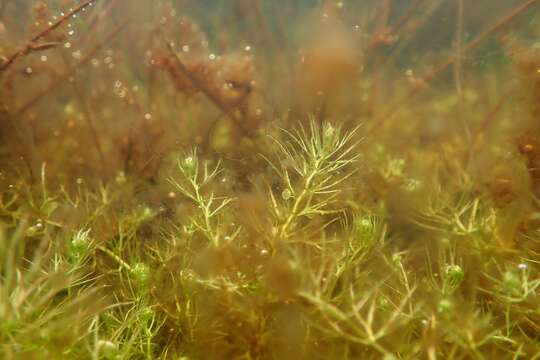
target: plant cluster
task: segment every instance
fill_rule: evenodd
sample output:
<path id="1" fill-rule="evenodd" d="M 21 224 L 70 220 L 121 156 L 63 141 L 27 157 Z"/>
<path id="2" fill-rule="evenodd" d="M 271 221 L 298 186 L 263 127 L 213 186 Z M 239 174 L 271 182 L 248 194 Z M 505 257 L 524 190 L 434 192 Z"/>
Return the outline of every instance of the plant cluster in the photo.
<path id="1" fill-rule="evenodd" d="M 352 1 L 172 1 L 151 2 L 34 0 L 30 9 L 13 0 L 0 0 L 0 359 L 384 359 L 540 359 L 540 126 L 540 57 L 537 49 L 539 0 L 447 1 L 386 0 Z"/>

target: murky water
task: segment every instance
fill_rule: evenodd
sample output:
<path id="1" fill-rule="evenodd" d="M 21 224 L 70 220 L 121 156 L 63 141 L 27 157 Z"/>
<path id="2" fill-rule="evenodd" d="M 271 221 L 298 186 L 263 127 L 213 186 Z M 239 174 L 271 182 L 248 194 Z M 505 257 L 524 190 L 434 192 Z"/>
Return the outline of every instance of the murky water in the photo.
<path id="1" fill-rule="evenodd" d="M 0 325 L 0 350 L 0 358 L 41 358 L 36 343 L 57 358 L 128 359 L 269 359 L 538 358 L 538 290 L 540 165 L 540 0 L 175 0 L 171 1 L 115 0 L 0 0 Z"/>

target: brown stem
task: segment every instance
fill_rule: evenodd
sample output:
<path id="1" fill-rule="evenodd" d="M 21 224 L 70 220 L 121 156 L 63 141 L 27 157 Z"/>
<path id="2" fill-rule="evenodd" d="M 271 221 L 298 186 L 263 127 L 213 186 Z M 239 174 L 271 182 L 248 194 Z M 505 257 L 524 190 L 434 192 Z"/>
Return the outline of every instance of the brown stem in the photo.
<path id="1" fill-rule="evenodd" d="M 517 7 L 512 11 L 498 20 L 490 27 L 485 30 L 463 47 L 463 54 L 475 48 L 486 38 L 495 32 L 507 25 L 518 16 L 520 15 L 533 5 L 539 2 L 540 0 L 528 0 L 527 2 Z M 375 123 L 369 132 L 372 133 L 377 130 L 383 125 L 385 120 L 389 118 L 409 100 L 420 92 L 425 87 L 416 86 L 411 90 L 384 114 L 376 119 Z M 452 56 L 448 60 L 441 64 L 434 70 L 425 76 L 422 81 L 425 85 L 432 81 L 456 61 L 456 57 Z"/>
<path id="2" fill-rule="evenodd" d="M 471 142 L 471 133 L 466 119 L 465 118 L 465 112 L 463 76 L 463 42 L 464 20 L 464 0 L 456 0 L 457 9 L 457 17 L 455 41 L 455 50 L 454 77 L 456 88 L 456 93 L 458 104 L 458 115 L 459 119 L 462 123 L 463 128 L 465 132 L 466 138 L 469 143 Z"/>
<path id="3" fill-rule="evenodd" d="M 105 156 L 100 142 L 98 133 L 95 124 L 94 118 L 87 101 L 85 99 L 83 92 L 80 87 L 76 79 L 73 83 L 73 88 L 81 107 L 95 147 L 101 162 L 102 170 L 105 172 L 107 169 L 105 160 Z M 69 72 L 73 73 L 76 70 L 69 63 L 67 59 L 64 57 L 64 62 Z"/>
<path id="4" fill-rule="evenodd" d="M 425 0 L 416 0 L 413 4 L 395 23 L 391 28 L 392 29 L 388 32 L 391 34 L 396 34 L 402 26 L 404 26 L 412 17 L 416 11 L 417 9 Z"/>
<path id="5" fill-rule="evenodd" d="M 489 126 L 492 122 L 495 117 L 500 111 L 505 103 L 511 98 L 511 94 L 514 93 L 518 85 L 514 85 L 508 90 L 503 93 L 498 100 L 496 104 L 485 116 L 480 123 L 480 124 L 476 130 L 474 135 L 474 139 L 475 139 L 474 143 L 477 143 L 480 135 L 481 134 L 486 131 Z"/>
<path id="6" fill-rule="evenodd" d="M 398 59 L 398 56 L 408 42 L 415 35 L 411 35 L 408 39 L 403 42 L 392 51 L 389 55 L 384 58 L 380 64 L 376 65 L 373 71 L 373 84 L 369 92 L 372 96 L 370 97 L 374 98 L 379 86 L 381 82 L 381 78 L 384 73 L 384 69 L 386 68 Z M 407 21 L 409 21 L 418 6 L 426 0 L 418 0 L 408 11 L 404 18 L 398 20 L 398 24 L 394 25 L 391 35 L 394 35 L 401 26 L 405 25 Z M 442 2 L 438 1 L 431 4 L 419 20 L 418 27 L 426 23 L 431 17 L 431 16 L 437 9 Z M 366 60 L 370 58 L 370 53 L 374 48 L 372 43 L 366 50 L 366 54 L 364 57 Z M 403 21 L 402 25 L 397 25 Z"/>
<path id="7" fill-rule="evenodd" d="M 69 71 L 59 77 L 54 81 L 45 89 L 36 94 L 33 98 L 20 107 L 15 113 L 18 117 L 24 113 L 41 100 L 55 88 L 61 84 L 72 76 L 74 72 Z M 78 69 L 82 67 L 88 63 L 100 49 L 106 45 L 112 39 L 124 28 L 128 21 L 125 21 L 108 34 L 103 41 L 90 50 L 84 58 L 76 64 L 75 68 Z"/>
<path id="8" fill-rule="evenodd" d="M 217 107 L 221 110 L 223 114 L 231 119 L 236 126 L 244 135 L 248 135 L 249 131 L 236 116 L 232 113 L 233 109 L 229 109 L 222 103 L 220 99 L 216 96 L 200 81 L 196 77 L 191 74 L 173 47 L 169 42 L 166 42 L 168 48 L 178 68 L 182 73 L 192 84 L 196 88 L 202 93 Z"/>
<path id="9" fill-rule="evenodd" d="M 387 28 L 392 6 L 392 1 L 390 0 L 381 0 L 381 6 L 382 10 L 381 11 L 379 25 L 379 29 L 385 29 Z"/>
<path id="10" fill-rule="evenodd" d="M 29 53 L 36 49 L 37 44 L 36 42 L 47 35 L 52 31 L 57 28 L 67 20 L 73 16 L 77 14 L 97 0 L 87 0 L 79 5 L 74 9 L 70 11 L 60 18 L 55 22 L 37 34 L 33 37 L 20 49 L 4 60 L 2 64 L 0 64 L 0 72 L 6 70 L 16 59 Z"/>
<path id="11" fill-rule="evenodd" d="M 479 125 L 475 130 L 471 137 L 471 143 L 469 147 L 468 158 L 468 163 L 470 164 L 474 154 L 480 145 L 481 134 L 485 132 L 506 103 L 511 97 L 511 96 L 515 91 L 519 84 L 512 86 L 502 94 L 499 98 L 497 102 L 487 113 L 482 120 Z"/>

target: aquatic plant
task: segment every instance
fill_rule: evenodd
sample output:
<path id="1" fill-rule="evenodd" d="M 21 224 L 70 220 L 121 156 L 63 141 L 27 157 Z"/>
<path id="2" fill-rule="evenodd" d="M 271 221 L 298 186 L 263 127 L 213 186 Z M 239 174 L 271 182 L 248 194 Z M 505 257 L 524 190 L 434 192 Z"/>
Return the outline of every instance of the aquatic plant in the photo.
<path id="1" fill-rule="evenodd" d="M 34 0 L 29 7 L 13 0 L 0 0 L 0 359 L 317 359 L 507 359 L 539 359 L 540 329 L 539 131 L 540 59 L 538 45 L 539 0 L 447 1 L 432 0 L 306 1 L 166 1 L 150 2 Z"/>

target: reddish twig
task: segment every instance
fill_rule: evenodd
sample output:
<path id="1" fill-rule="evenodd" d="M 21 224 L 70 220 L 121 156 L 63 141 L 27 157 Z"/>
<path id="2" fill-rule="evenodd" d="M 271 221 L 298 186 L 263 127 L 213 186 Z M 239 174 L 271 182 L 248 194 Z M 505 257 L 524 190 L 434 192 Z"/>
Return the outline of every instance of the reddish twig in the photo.
<path id="1" fill-rule="evenodd" d="M 492 34 L 505 26 L 532 6 L 539 2 L 540 0 L 529 0 L 516 8 L 508 14 L 502 17 L 491 26 L 478 35 L 462 48 L 462 54 L 474 49 L 486 38 Z M 416 95 L 426 87 L 416 86 L 411 90 L 382 116 L 380 116 L 371 129 L 370 134 L 381 127 L 384 122 L 384 120 L 390 117 L 405 104 L 408 100 Z M 428 84 L 454 63 L 458 59 L 454 56 L 452 56 L 429 74 L 424 77 L 421 81 L 424 84 Z"/>
<path id="2" fill-rule="evenodd" d="M 498 100 L 496 104 L 484 117 L 475 131 L 474 137 L 476 142 L 480 135 L 485 132 L 496 116 L 500 111 L 507 101 L 511 99 L 511 94 L 514 93 L 519 85 L 514 85 L 508 90 L 503 93 Z"/>
<path id="3" fill-rule="evenodd" d="M 86 8 L 92 5 L 96 0 L 88 0 L 78 5 L 78 6 L 61 17 L 55 22 L 34 36 L 20 49 L 5 59 L 0 65 L 0 71 L 6 70 L 16 59 L 29 53 L 33 51 L 42 50 L 45 45 L 45 49 L 46 48 L 50 47 L 50 44 L 37 44 L 37 42 L 44 37 L 57 28 L 67 20 L 82 11 Z"/>
<path id="4" fill-rule="evenodd" d="M 242 123 L 236 116 L 232 113 L 233 109 L 228 109 L 217 96 L 216 96 L 200 81 L 196 77 L 191 74 L 174 49 L 171 44 L 167 42 L 167 46 L 178 68 L 187 79 L 191 82 L 193 86 L 204 94 L 215 106 L 221 110 L 224 115 L 230 118 L 238 129 L 245 135 L 249 135 L 249 130 L 245 128 Z"/>
<path id="5" fill-rule="evenodd" d="M 68 79 L 73 73 L 72 71 L 68 71 L 59 77 L 54 81 L 45 89 L 36 94 L 33 98 L 20 107 L 15 113 L 16 116 L 20 116 L 28 110 L 34 105 L 41 100 L 44 96 L 48 94 L 55 88 Z M 93 59 L 94 55 L 123 29 L 129 21 L 126 21 L 118 26 L 107 35 L 103 41 L 102 41 L 89 51 L 86 56 L 77 63 L 75 67 L 77 69 L 89 63 L 91 59 Z"/>
<path id="6" fill-rule="evenodd" d="M 472 137 L 468 151 L 468 163 L 470 164 L 473 155 L 479 147 L 481 143 L 481 136 L 488 128 L 492 123 L 503 107 L 511 97 L 512 93 L 514 93 L 519 84 L 515 84 L 505 91 L 503 93 L 499 98 L 496 104 L 490 109 L 489 109 L 477 128 L 473 132 L 471 137 Z"/>
<path id="7" fill-rule="evenodd" d="M 397 20 L 392 26 L 390 30 L 390 34 L 396 34 L 402 26 L 404 26 L 412 17 L 415 13 L 418 8 L 425 0 L 416 0 L 410 8 L 399 18 Z"/>

